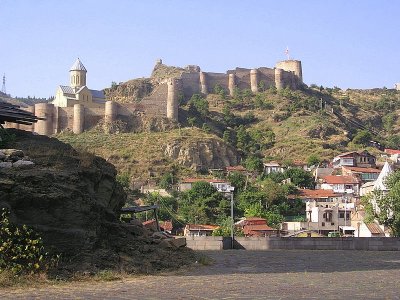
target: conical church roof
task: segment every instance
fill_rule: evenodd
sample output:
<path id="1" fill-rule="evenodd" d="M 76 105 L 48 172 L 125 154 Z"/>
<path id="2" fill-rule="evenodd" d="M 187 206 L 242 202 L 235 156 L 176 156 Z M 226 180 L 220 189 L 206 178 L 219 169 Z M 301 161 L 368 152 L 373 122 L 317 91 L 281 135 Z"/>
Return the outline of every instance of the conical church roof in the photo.
<path id="1" fill-rule="evenodd" d="M 80 60 L 79 58 L 78 58 L 70 69 L 70 71 L 83 71 L 87 72 L 86 68 L 84 66 Z"/>
<path id="2" fill-rule="evenodd" d="M 394 171 L 388 162 L 385 162 L 384 166 L 381 171 L 374 185 L 374 190 L 378 190 L 378 189 L 382 191 L 386 191 L 388 190 L 386 186 L 385 181 L 388 175 L 389 175 Z"/>

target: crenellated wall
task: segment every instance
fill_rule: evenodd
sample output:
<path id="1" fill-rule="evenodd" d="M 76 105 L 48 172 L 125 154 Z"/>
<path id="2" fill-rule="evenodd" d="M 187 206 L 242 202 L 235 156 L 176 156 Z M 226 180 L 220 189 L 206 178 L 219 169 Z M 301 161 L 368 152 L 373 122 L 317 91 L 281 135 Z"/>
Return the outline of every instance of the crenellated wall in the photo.
<path id="1" fill-rule="evenodd" d="M 44 119 L 32 125 L 6 124 L 6 126 L 36 132 L 43 135 L 50 135 L 66 130 L 70 130 L 77 134 L 96 126 L 100 121 L 111 122 L 121 119 L 125 120 L 137 112 L 152 116 L 166 117 L 178 122 L 178 111 L 180 98 L 189 99 L 194 94 L 203 94 L 214 93 L 214 89 L 218 85 L 224 89 L 229 96 L 234 96 L 235 89 L 250 89 L 255 93 L 259 91 L 261 86 L 266 89 L 274 85 L 278 90 L 287 87 L 294 89 L 299 88 L 303 83 L 301 62 L 294 60 L 285 60 L 277 63 L 275 68 L 262 67 L 253 69 L 239 68 L 222 73 L 204 72 L 197 66 L 188 66 L 179 77 L 163 80 L 155 86 L 151 94 L 133 103 L 121 104 L 108 100 L 103 108 L 90 108 L 80 104 L 76 104 L 72 107 L 59 107 L 46 103 L 39 103 L 25 109 Z"/>

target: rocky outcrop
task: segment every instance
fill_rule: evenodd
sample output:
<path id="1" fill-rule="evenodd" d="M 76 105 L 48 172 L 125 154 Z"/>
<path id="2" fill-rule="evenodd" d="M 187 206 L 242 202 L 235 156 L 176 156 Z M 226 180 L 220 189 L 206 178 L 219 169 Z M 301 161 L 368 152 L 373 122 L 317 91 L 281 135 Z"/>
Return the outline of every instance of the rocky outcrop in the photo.
<path id="1" fill-rule="evenodd" d="M 119 222 L 119 212 L 127 197 L 122 188 L 115 180 L 116 172 L 115 167 L 101 158 L 88 153 L 79 153 L 70 146 L 55 139 L 44 136 L 35 136 L 27 132 L 12 130 L 16 137 L 15 148 L 19 149 L 35 163 L 31 168 L 0 168 L 0 207 L 9 208 L 11 221 L 20 224 L 25 224 L 34 228 L 40 233 L 48 249 L 53 253 L 62 254 L 62 268 L 72 272 L 77 270 L 88 271 L 105 268 L 123 270 L 130 272 L 150 272 L 168 267 L 176 267 L 191 260 L 193 254 L 188 250 L 179 251 L 173 248 L 160 247 L 160 241 L 152 237 L 151 233 L 139 224 L 127 224 Z"/>
<path id="2" fill-rule="evenodd" d="M 203 168 L 214 169 L 223 168 L 227 166 L 237 165 L 239 161 L 239 155 L 235 149 L 219 139 L 212 138 L 212 139 L 193 141 L 189 143 L 185 143 L 180 140 L 175 140 L 166 144 L 164 151 L 165 155 L 182 165 L 195 169 Z"/>

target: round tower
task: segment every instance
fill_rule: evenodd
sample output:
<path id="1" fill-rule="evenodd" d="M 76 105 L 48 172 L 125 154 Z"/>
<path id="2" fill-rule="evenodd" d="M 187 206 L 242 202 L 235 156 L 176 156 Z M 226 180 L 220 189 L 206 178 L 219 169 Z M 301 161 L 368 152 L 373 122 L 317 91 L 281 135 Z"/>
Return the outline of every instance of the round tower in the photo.
<path id="1" fill-rule="evenodd" d="M 206 95 L 207 93 L 208 95 L 208 90 L 207 77 L 205 72 L 200 72 L 199 77 L 200 75 L 200 89 L 201 93 Z"/>
<path id="2" fill-rule="evenodd" d="M 116 103 L 112 101 L 106 101 L 105 106 L 105 122 L 107 123 L 111 123 L 115 121 L 117 116 L 117 110 L 118 108 Z"/>
<path id="3" fill-rule="evenodd" d="M 234 94 L 235 89 L 236 87 L 236 78 L 235 74 L 229 74 L 228 81 L 228 85 L 229 91 L 231 98 Z"/>
<path id="4" fill-rule="evenodd" d="M 38 104 L 35 104 L 34 112 L 35 110 L 35 115 L 40 118 L 44 118 L 44 120 L 39 120 L 35 123 L 34 127 L 36 132 L 41 135 L 52 135 L 54 130 L 53 125 L 53 116 L 54 106 L 53 104 L 43 103 L 37 103 Z"/>
<path id="5" fill-rule="evenodd" d="M 179 88 L 180 84 L 179 79 L 178 79 L 173 78 L 169 79 L 167 84 L 168 88 L 167 95 L 167 118 L 177 121 L 178 121 L 178 107 L 179 105 L 178 100 Z"/>
<path id="6" fill-rule="evenodd" d="M 84 105 L 80 104 L 76 104 L 74 105 L 73 124 L 73 131 L 75 134 L 79 134 L 83 132 L 84 130 L 84 114 L 85 110 L 84 109 Z"/>
<path id="7" fill-rule="evenodd" d="M 301 61 L 295 60 L 284 60 L 286 61 L 281 61 L 276 64 L 276 68 L 282 69 L 285 71 L 293 72 L 295 76 L 296 76 L 299 83 L 299 84 L 303 83 L 302 70 L 302 68 Z"/>
<path id="8" fill-rule="evenodd" d="M 281 90 L 283 87 L 284 86 L 283 81 L 283 70 L 278 68 L 275 68 L 275 86 L 277 90 Z"/>
<path id="9" fill-rule="evenodd" d="M 252 69 L 250 72 L 250 79 L 251 91 L 254 93 L 258 92 L 258 85 L 259 81 L 258 74 L 258 70 L 256 69 Z"/>
<path id="10" fill-rule="evenodd" d="M 82 87 L 82 86 L 86 86 L 86 75 L 87 71 L 83 64 L 82 63 L 79 58 L 78 58 L 70 69 L 70 86 L 75 89 L 78 89 Z"/>

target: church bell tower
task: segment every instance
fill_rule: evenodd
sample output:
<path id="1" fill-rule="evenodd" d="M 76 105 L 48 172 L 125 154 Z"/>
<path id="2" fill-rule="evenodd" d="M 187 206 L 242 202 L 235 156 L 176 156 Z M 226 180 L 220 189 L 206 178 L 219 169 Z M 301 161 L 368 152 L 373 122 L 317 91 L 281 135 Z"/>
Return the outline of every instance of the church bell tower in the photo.
<path id="1" fill-rule="evenodd" d="M 75 91 L 84 86 L 86 86 L 86 75 L 87 71 L 83 64 L 82 63 L 79 58 L 78 58 L 70 69 L 70 85 Z"/>

